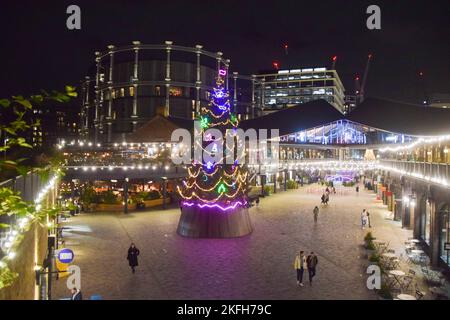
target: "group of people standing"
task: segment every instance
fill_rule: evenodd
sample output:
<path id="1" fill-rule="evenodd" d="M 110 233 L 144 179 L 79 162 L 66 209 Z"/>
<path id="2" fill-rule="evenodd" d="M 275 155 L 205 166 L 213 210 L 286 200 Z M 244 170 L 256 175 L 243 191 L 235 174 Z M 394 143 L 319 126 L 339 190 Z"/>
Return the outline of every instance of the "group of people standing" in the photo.
<path id="1" fill-rule="evenodd" d="M 312 287 L 312 281 L 316 273 L 316 268 L 318 263 L 318 259 L 316 255 L 312 252 L 307 257 L 304 253 L 304 251 L 300 251 L 295 257 L 294 266 L 297 276 L 297 285 L 303 287 L 303 275 L 305 270 L 309 271 L 308 272 L 309 278 L 309 283 Z"/>

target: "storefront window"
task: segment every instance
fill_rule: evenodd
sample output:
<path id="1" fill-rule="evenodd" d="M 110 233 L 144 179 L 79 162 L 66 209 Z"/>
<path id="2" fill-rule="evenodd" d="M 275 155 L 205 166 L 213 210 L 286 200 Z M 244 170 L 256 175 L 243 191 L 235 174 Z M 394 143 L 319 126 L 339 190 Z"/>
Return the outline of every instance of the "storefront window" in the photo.
<path id="1" fill-rule="evenodd" d="M 448 250 L 445 250 L 445 244 L 450 242 L 450 235 L 449 230 L 450 232 L 449 215 L 449 208 L 447 205 L 443 207 L 439 213 L 440 219 L 439 223 L 440 233 L 440 256 L 443 261 L 447 264 L 450 265 L 450 255 Z"/>

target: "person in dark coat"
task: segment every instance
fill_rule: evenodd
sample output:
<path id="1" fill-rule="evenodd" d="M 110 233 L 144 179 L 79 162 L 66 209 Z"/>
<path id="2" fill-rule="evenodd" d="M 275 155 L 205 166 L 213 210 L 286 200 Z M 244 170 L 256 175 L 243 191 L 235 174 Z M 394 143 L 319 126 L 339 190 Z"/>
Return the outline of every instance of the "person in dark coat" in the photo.
<path id="1" fill-rule="evenodd" d="M 72 295 L 71 300 L 82 300 L 82 295 L 81 291 L 76 288 L 77 287 L 73 287 L 71 290 Z"/>
<path id="2" fill-rule="evenodd" d="M 309 282 L 312 287 L 312 280 L 313 278 L 316 274 L 316 267 L 318 263 L 318 259 L 314 252 L 311 252 L 306 261 L 309 275 Z"/>
<path id="3" fill-rule="evenodd" d="M 128 250 L 127 260 L 128 260 L 130 268 L 131 266 L 132 273 L 135 273 L 135 267 L 138 266 L 138 257 L 140 253 L 139 248 L 138 250 L 134 243 L 131 243 L 130 247 Z"/>

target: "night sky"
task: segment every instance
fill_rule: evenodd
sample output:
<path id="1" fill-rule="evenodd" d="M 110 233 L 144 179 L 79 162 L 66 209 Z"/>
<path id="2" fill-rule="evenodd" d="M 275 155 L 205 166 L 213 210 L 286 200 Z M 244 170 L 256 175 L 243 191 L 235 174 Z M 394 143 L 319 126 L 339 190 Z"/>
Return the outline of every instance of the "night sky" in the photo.
<path id="1" fill-rule="evenodd" d="M 108 44 L 123 45 L 135 40 L 151 44 L 171 40 L 176 44 L 190 46 L 201 43 L 207 51 L 222 51 L 226 57 L 231 59 L 232 69 L 242 74 L 249 74 L 271 67 L 272 60 L 280 60 L 282 69 L 287 68 L 330 66 L 330 60 L 333 55 L 338 55 L 337 69 L 343 80 L 347 92 L 354 92 L 353 78 L 356 73 L 362 75 L 369 52 L 374 54 L 366 89 L 368 96 L 387 98 L 418 103 L 422 98 L 423 92 L 450 92 L 450 1 L 293 1 L 187 1 L 49 1 L 3 1 L 0 8 L 1 52 L 0 96 L 5 97 L 16 94 L 32 94 L 42 89 L 61 89 L 66 84 L 78 85 L 94 61 L 94 50 L 104 51 Z M 80 5 L 82 12 L 82 31 L 70 31 L 66 29 L 66 7 L 71 4 Z M 382 30 L 368 30 L 366 26 L 366 7 L 371 4 L 379 4 L 382 12 Z M 418 74 L 419 70 L 425 73 L 425 87 L 419 80 Z M 283 43 L 289 44 L 288 55 L 284 52 Z"/>

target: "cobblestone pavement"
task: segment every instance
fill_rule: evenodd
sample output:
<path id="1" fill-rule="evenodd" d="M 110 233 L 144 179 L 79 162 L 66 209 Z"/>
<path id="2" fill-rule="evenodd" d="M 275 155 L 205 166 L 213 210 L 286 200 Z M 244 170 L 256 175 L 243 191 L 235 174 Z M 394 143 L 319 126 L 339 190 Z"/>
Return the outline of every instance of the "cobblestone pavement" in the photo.
<path id="1" fill-rule="evenodd" d="M 83 214 L 73 218 L 65 225 L 72 229 L 65 232 L 66 246 L 74 250 L 76 256 L 74 262 L 82 268 L 82 290 L 85 298 L 97 293 L 105 299 L 376 299 L 376 295 L 365 287 L 366 275 L 362 266 L 365 262 L 361 247 L 366 230 L 360 230 L 360 213 L 363 208 L 370 210 L 374 233 L 380 236 L 385 234 L 401 244 L 409 235 L 396 224 L 385 219 L 385 209 L 376 201 L 374 194 L 363 191 L 357 195 L 353 188 L 338 188 L 338 195 L 332 195 L 328 207 L 321 207 L 318 222 L 314 224 L 312 210 L 320 201 L 321 191 L 317 185 L 278 193 L 262 199 L 259 206 L 250 209 L 255 232 L 248 236 L 236 239 L 190 239 L 177 236 L 176 229 L 179 217 L 179 209 L 161 210 L 123 214 Z M 318 255 L 319 262 L 313 286 L 309 286 L 306 278 L 305 287 L 297 287 L 293 263 L 296 252 L 301 249 L 306 252 L 313 251 Z M 136 274 L 132 274 L 126 260 L 127 249 L 133 240 L 141 252 Z M 66 282 L 63 278 L 55 283 L 54 298 L 68 297 Z"/>

